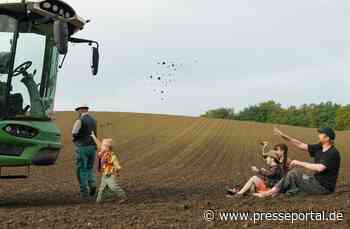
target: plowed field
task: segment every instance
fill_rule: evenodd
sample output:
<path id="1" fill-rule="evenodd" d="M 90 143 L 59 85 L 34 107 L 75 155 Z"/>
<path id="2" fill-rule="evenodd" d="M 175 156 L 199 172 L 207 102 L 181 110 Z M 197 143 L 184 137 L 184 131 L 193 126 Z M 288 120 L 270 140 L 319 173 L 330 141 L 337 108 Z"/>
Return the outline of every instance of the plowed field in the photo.
<path id="1" fill-rule="evenodd" d="M 91 201 L 82 202 L 79 198 L 79 190 L 75 175 L 74 149 L 70 133 L 76 114 L 68 112 L 59 112 L 56 121 L 63 131 L 63 149 L 56 165 L 49 167 L 32 167 L 31 177 L 25 180 L 0 180 L 0 228 L 218 228 L 350 228 L 350 191 L 349 166 L 350 132 L 338 132 L 337 146 L 342 154 L 342 165 L 336 193 L 328 196 L 308 196 L 302 195 L 294 197 L 280 196 L 274 199 L 259 199 L 249 196 L 233 200 L 225 197 L 224 189 L 226 185 L 241 184 L 253 175 L 250 169 L 251 165 L 264 166 L 258 155 L 260 151 L 259 141 L 266 140 L 276 144 L 281 140 L 272 135 L 272 125 L 244 122 L 158 115 L 123 113 L 93 113 L 99 123 L 99 136 L 114 137 L 123 168 L 120 180 L 122 185 L 128 193 L 129 199 L 126 203 L 111 202 L 98 205 Z M 296 212 L 311 211 L 329 211 L 334 210 L 344 213 L 344 220 L 336 224 L 332 222 L 282 222 L 222 221 L 218 218 L 219 212 L 227 211 L 242 212 L 249 211 Z M 283 126 L 279 126 L 283 131 L 313 144 L 317 139 L 316 131 L 311 129 Z M 306 154 L 291 148 L 290 157 L 302 160 L 309 160 Z M 203 219 L 204 210 L 213 210 L 217 216 L 214 221 L 208 222 Z"/>

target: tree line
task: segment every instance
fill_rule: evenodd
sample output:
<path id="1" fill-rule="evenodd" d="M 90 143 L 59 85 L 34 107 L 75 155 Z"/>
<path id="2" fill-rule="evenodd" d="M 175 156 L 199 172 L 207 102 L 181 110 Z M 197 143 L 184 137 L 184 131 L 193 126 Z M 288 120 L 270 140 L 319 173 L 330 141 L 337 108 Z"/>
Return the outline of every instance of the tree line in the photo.
<path id="1" fill-rule="evenodd" d="M 246 121 L 253 121 L 267 123 L 273 123 L 315 128 L 326 127 L 331 127 L 337 130 L 350 130 L 350 105 L 340 105 L 332 102 L 328 102 L 317 104 L 305 104 L 301 106 L 290 106 L 286 108 L 282 107 L 282 105 L 272 100 L 255 105 L 249 106 L 238 112 L 237 112 L 232 108 L 222 108 L 210 110 L 200 117 L 213 118 L 228 119 Z"/>

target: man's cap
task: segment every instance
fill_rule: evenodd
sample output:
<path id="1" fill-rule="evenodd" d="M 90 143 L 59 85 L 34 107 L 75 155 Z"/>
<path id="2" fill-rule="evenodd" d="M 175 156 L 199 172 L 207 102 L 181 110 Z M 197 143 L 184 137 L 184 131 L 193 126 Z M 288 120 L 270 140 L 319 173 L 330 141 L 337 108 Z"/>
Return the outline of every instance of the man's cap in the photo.
<path id="1" fill-rule="evenodd" d="M 329 137 L 331 140 L 335 140 L 336 136 L 336 135 L 333 129 L 328 127 L 324 128 L 320 128 L 318 129 L 318 133 L 322 133 Z"/>
<path id="2" fill-rule="evenodd" d="M 77 111 L 82 108 L 89 109 L 89 106 L 86 104 L 82 104 L 84 105 L 80 105 L 75 108 L 75 111 Z"/>
<path id="3" fill-rule="evenodd" d="M 273 150 L 271 150 L 263 154 L 263 156 L 264 158 L 269 157 L 270 157 L 278 161 L 280 160 L 280 157 L 277 151 Z"/>

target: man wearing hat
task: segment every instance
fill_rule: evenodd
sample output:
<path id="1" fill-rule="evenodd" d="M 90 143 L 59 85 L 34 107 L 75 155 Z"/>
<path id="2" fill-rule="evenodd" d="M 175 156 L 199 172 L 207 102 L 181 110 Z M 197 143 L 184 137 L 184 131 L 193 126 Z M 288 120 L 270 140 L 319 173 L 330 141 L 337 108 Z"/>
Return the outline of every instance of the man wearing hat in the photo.
<path id="1" fill-rule="evenodd" d="M 79 117 L 74 124 L 72 132 L 73 137 L 73 141 L 76 147 L 76 169 L 77 176 L 80 186 L 80 194 L 82 198 L 87 198 L 96 194 L 96 177 L 95 173 L 93 169 L 96 156 L 96 152 L 97 148 L 95 143 L 91 136 L 92 131 L 97 134 L 97 123 L 95 119 L 89 114 L 89 107 L 86 105 L 80 105 L 75 110 L 79 113 Z"/>
<path id="2" fill-rule="evenodd" d="M 341 158 L 339 153 L 334 144 L 336 135 L 332 128 L 322 128 L 318 130 L 319 143 L 317 144 L 309 145 L 302 142 L 283 133 L 278 129 L 274 127 L 274 133 L 298 148 L 309 153 L 310 157 L 314 158 L 314 163 L 305 162 L 296 160 L 291 161 L 290 166 L 293 167 L 300 167 L 314 172 L 314 174 L 310 176 L 304 174 L 302 170 L 294 168 L 288 172 L 286 176 L 269 191 L 257 194 L 258 197 L 274 196 L 281 192 L 290 194 L 295 193 L 302 192 L 310 194 L 327 194 L 332 193 L 335 191 L 337 179 L 339 172 Z"/>

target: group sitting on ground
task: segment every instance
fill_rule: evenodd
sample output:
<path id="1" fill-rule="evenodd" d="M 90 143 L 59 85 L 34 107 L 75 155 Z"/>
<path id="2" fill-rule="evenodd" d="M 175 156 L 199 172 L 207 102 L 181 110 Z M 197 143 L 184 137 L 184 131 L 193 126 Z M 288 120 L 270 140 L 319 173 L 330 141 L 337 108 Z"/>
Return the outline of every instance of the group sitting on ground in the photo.
<path id="1" fill-rule="evenodd" d="M 278 129 L 274 127 L 274 134 L 279 136 L 286 141 L 301 150 L 309 153 L 310 157 L 314 158 L 314 163 L 306 162 L 295 160 L 290 160 L 284 157 L 287 153 L 288 149 L 287 145 L 283 144 L 276 145 L 273 150 L 266 152 L 267 143 L 263 143 L 263 157 L 268 165 L 268 169 L 252 167 L 253 172 L 258 174 L 251 177 L 245 185 L 240 190 L 236 188 L 231 188 L 227 189 L 227 196 L 231 198 L 243 195 L 250 191 L 255 196 L 263 198 L 266 197 L 274 197 L 281 193 L 289 194 L 290 195 L 299 193 L 314 194 L 329 194 L 335 191 L 337 179 L 339 173 L 340 161 L 341 161 L 340 154 L 334 144 L 336 135 L 332 128 L 322 128 L 318 130 L 319 143 L 311 145 L 302 142 L 285 134 Z M 313 172 L 313 175 L 306 175 L 302 169 L 306 169 Z"/>

